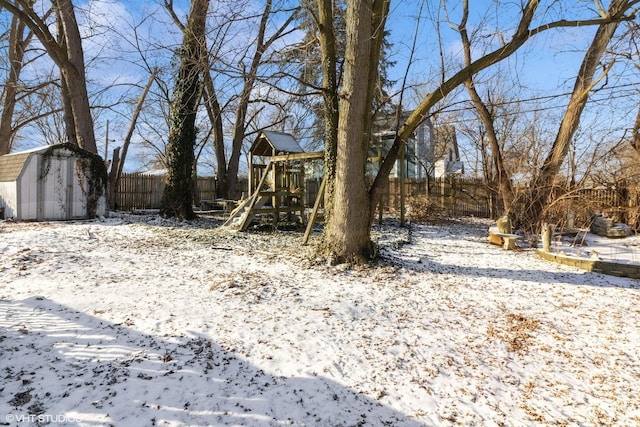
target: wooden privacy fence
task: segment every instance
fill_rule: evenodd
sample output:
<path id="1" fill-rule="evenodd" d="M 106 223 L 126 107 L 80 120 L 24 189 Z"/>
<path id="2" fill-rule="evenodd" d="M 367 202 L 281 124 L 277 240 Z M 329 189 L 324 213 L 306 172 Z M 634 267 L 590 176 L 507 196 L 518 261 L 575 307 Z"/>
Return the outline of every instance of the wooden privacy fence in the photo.
<path id="1" fill-rule="evenodd" d="M 496 201 L 497 195 L 491 193 L 490 189 L 482 179 L 476 178 L 447 177 L 417 180 L 405 179 L 406 208 L 438 211 L 451 216 L 472 216 L 490 218 L 493 206 L 494 215 L 501 215 L 503 211 Z M 606 188 L 585 188 L 568 191 L 558 187 L 552 193 L 549 202 L 550 211 L 546 213 L 549 221 L 558 223 L 562 222 L 570 210 L 575 216 L 577 226 L 588 226 L 592 213 L 604 214 L 635 228 L 640 228 L 640 187 L 619 184 Z M 384 209 L 395 213 L 400 210 L 401 193 L 400 189 L 401 181 L 397 178 L 389 178 L 384 196 Z"/>
<path id="2" fill-rule="evenodd" d="M 165 184 L 165 176 L 139 173 L 122 174 L 120 181 L 116 197 L 116 208 L 119 210 L 129 211 L 135 209 L 159 209 L 161 206 L 161 202 Z M 198 177 L 196 185 L 196 201 L 203 200 L 212 200 L 216 198 L 216 181 L 215 177 Z"/>
<path id="3" fill-rule="evenodd" d="M 443 211 L 450 216 L 471 216 L 490 217 L 489 202 L 489 194 L 481 179 L 472 179 L 450 178 L 438 179 L 430 178 L 429 180 L 423 179 L 405 179 L 406 207 L 417 206 L 422 210 L 426 207 Z M 399 213 L 401 204 L 401 180 L 397 178 L 389 178 L 383 192 L 383 209 L 387 212 Z M 320 180 L 305 180 L 305 202 L 307 207 L 312 206 L 320 184 Z M 429 200 L 425 205 L 425 199 Z"/>
<path id="4" fill-rule="evenodd" d="M 554 195 L 558 201 L 556 211 L 560 211 L 555 214 L 557 222 L 562 221 L 562 216 L 570 211 L 575 215 L 576 225 L 581 226 L 587 225 L 592 221 L 591 214 L 602 214 L 613 218 L 617 221 L 625 223 L 636 229 L 640 228 L 640 187 L 634 186 L 614 185 L 609 188 L 596 188 L 580 189 L 558 195 Z"/>
<path id="5" fill-rule="evenodd" d="M 436 205 L 445 210 L 449 214 L 455 216 L 473 215 L 483 217 L 489 217 L 488 199 L 487 192 L 480 179 L 434 179 L 422 180 L 409 179 L 405 180 L 406 200 L 407 206 L 428 194 L 431 205 Z M 135 209 L 160 209 L 164 186 L 165 176 L 139 173 L 129 173 L 122 175 L 116 197 L 117 209 L 127 211 Z M 389 178 L 384 193 L 384 211 L 398 212 L 400 208 L 400 180 L 396 178 Z M 216 196 L 216 177 L 197 177 L 196 205 L 200 200 L 214 200 Z M 312 207 L 320 185 L 320 180 L 308 179 L 305 183 L 305 189 L 304 206 Z M 247 184 L 245 180 L 240 179 L 238 185 L 244 190 Z"/>
<path id="6" fill-rule="evenodd" d="M 405 205 L 410 209 L 429 209 L 442 211 L 451 216 L 466 216 L 489 217 L 490 213 L 489 202 L 490 196 L 486 186 L 481 179 L 469 178 L 460 178 L 444 177 L 446 178 L 412 179 L 405 179 Z M 384 197 L 384 205 L 386 210 L 399 212 L 401 204 L 401 180 L 397 178 L 389 178 Z"/>
<path id="7" fill-rule="evenodd" d="M 436 211 L 452 216 L 462 216 L 491 217 L 491 204 L 495 197 L 481 178 L 475 178 L 445 177 L 447 178 L 405 179 L 406 207 L 418 214 L 415 210 Z M 558 188 L 553 192 L 550 206 L 554 207 L 550 220 L 559 222 L 571 210 L 575 214 L 577 227 L 589 221 L 589 213 L 602 213 L 613 217 L 618 221 L 625 222 L 635 228 L 640 227 L 640 187 L 620 185 L 609 188 L 580 189 L 569 192 Z M 122 175 L 116 199 L 118 210 L 147 209 L 160 209 L 165 177 L 160 175 L 133 173 Z M 383 199 L 384 211 L 396 213 L 400 211 L 401 195 L 399 178 L 389 178 L 386 184 Z M 197 177 L 196 204 L 203 200 L 214 200 L 216 196 L 216 177 Z M 305 196 L 303 202 L 306 207 L 312 207 L 321 181 L 307 179 L 305 183 Z M 239 179 L 238 187 L 246 191 L 247 180 Z M 502 210 L 494 207 L 495 211 L 501 214 Z"/>

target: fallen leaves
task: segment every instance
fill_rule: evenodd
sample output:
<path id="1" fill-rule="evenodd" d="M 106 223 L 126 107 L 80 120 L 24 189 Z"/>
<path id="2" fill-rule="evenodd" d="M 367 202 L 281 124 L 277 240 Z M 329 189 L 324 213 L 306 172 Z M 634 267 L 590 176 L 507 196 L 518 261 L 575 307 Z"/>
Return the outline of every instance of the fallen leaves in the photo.
<path id="1" fill-rule="evenodd" d="M 521 353 L 525 353 L 528 349 L 535 336 L 535 332 L 538 330 L 540 323 L 538 320 L 530 318 L 521 314 L 511 313 L 507 313 L 505 317 L 505 321 L 503 325 L 498 326 L 490 325 L 487 329 L 487 334 L 490 338 L 504 341 L 507 345 L 507 350 L 511 352 Z"/>

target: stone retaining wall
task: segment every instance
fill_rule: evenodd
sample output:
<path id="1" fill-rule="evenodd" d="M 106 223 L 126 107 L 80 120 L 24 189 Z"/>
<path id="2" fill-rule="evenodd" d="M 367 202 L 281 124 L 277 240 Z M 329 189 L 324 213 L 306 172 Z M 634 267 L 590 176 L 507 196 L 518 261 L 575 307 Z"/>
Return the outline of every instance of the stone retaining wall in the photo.
<path id="1" fill-rule="evenodd" d="M 634 279 L 640 279 L 640 265 L 636 264 L 616 263 L 617 262 L 599 260 L 593 259 L 583 258 L 556 253 L 546 252 L 538 248 L 536 252 L 538 256 L 546 260 L 555 262 L 579 268 L 585 270 L 620 277 L 626 277 Z"/>

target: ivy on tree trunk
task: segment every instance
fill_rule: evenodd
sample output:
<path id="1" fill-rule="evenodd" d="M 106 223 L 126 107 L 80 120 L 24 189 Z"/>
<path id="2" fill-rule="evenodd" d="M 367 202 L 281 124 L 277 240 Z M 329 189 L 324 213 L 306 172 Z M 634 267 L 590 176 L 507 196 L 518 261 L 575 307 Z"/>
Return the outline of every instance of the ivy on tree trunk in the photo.
<path id="1" fill-rule="evenodd" d="M 184 219 L 193 219 L 195 216 L 192 205 L 194 197 L 194 166 L 195 160 L 194 149 L 196 138 L 195 120 L 200 97 L 200 72 L 202 71 L 206 16 L 210 0 L 193 0 L 187 24 L 184 28 L 183 42 L 179 52 L 180 64 L 170 108 L 170 120 L 169 141 L 166 154 L 167 162 L 167 179 L 162 201 L 161 214 L 165 216 L 173 216 Z"/>

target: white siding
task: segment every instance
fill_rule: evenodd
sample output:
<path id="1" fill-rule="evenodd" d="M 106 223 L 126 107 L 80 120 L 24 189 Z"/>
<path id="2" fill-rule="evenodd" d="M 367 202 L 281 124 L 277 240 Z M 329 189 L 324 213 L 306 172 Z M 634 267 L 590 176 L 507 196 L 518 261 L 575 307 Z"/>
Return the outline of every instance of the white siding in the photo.
<path id="1" fill-rule="evenodd" d="M 38 164 L 38 157 L 40 156 L 35 154 L 30 156 L 25 165 L 21 174 L 18 178 L 17 187 L 19 190 L 19 196 L 18 200 L 19 206 L 19 211 L 16 219 L 21 220 L 37 220 L 37 209 L 38 205 L 37 194 Z"/>
<path id="2" fill-rule="evenodd" d="M 86 218 L 87 214 L 87 196 L 89 188 L 88 181 L 85 176 L 84 172 L 81 171 L 80 159 L 75 158 L 70 160 L 69 166 L 72 168 L 72 172 L 69 178 L 71 179 L 70 188 L 72 192 L 70 197 L 71 201 L 71 208 L 70 217 L 75 219 L 82 218 Z"/>
<path id="3" fill-rule="evenodd" d="M 33 152 L 28 156 L 16 182 L 0 182 L 0 206 L 5 206 L 5 217 L 12 217 L 18 220 L 54 220 L 81 219 L 87 217 L 87 204 L 88 182 L 84 173 L 79 166 L 82 158 L 67 149 L 57 149 L 44 158 L 41 152 Z M 106 216 L 106 198 L 104 194 L 99 200 L 96 214 L 100 216 Z M 46 176 L 41 179 L 40 172 L 46 172 Z"/>
<path id="4" fill-rule="evenodd" d="M 49 158 L 50 162 L 47 175 L 43 181 L 44 189 L 44 214 L 43 219 L 48 220 L 57 220 L 66 219 L 68 168 L 66 158 L 55 157 L 53 156 Z"/>
<path id="5" fill-rule="evenodd" d="M 0 207 L 4 207 L 4 218 L 16 218 L 17 200 L 17 186 L 15 181 L 13 182 L 0 182 Z"/>

